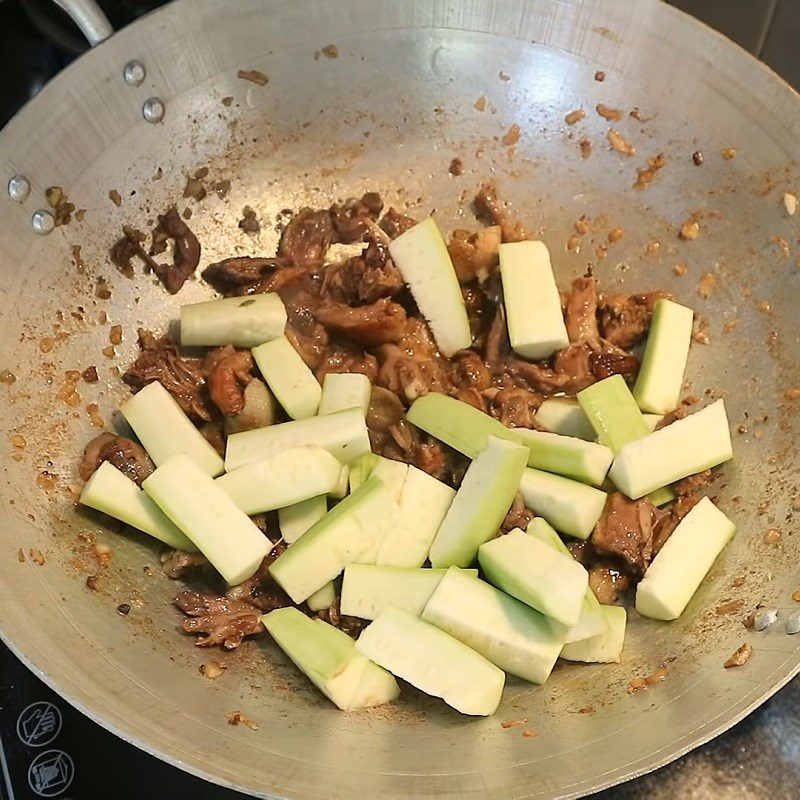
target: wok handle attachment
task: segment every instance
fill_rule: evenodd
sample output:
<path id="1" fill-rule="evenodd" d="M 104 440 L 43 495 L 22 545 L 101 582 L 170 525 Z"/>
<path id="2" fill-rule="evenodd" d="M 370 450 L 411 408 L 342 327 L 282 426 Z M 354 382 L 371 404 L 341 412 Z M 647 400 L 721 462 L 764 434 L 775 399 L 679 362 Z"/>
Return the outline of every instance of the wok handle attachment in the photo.
<path id="1" fill-rule="evenodd" d="M 92 47 L 96 46 L 114 33 L 114 29 L 95 0 L 55 0 L 56 4 L 68 14 L 80 29 Z"/>

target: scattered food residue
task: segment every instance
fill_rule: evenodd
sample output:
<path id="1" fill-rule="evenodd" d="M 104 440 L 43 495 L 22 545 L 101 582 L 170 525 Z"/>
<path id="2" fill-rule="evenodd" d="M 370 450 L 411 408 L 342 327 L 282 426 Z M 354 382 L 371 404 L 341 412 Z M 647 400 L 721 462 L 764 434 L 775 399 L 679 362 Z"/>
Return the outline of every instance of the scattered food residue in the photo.
<path id="1" fill-rule="evenodd" d="M 745 643 L 734 652 L 724 663 L 724 667 L 726 668 L 738 667 L 744 665 L 751 656 L 754 648 L 749 644 Z"/>
<path id="2" fill-rule="evenodd" d="M 117 613 L 121 616 L 127 616 L 130 612 L 131 608 L 130 604 L 126 603 L 123 603 L 117 606 Z"/>
<path id="3" fill-rule="evenodd" d="M 728 333 L 734 330 L 740 325 L 740 320 L 737 316 L 726 321 L 723 326 L 723 332 Z"/>
<path id="4" fill-rule="evenodd" d="M 526 729 L 522 731 L 522 736 L 525 738 L 536 738 L 538 735 L 538 733 L 534 731 L 529 729 Z"/>
<path id="5" fill-rule="evenodd" d="M 582 157 L 584 159 L 588 159 L 592 152 L 592 146 L 590 140 L 587 138 L 582 138 L 579 143 Z"/>
<path id="6" fill-rule="evenodd" d="M 11 443 L 13 447 L 21 449 L 25 448 L 27 443 L 26 439 L 21 435 L 15 434 L 11 436 Z"/>
<path id="7" fill-rule="evenodd" d="M 623 114 L 621 110 L 612 108 L 602 103 L 597 103 L 595 109 L 598 114 L 605 119 L 611 121 L 618 121 L 622 118 Z"/>
<path id="8" fill-rule="evenodd" d="M 254 209 L 249 206 L 245 206 L 242 210 L 242 218 L 238 223 L 238 227 L 245 232 L 249 234 L 256 234 L 260 233 L 261 228 Z"/>
<path id="9" fill-rule="evenodd" d="M 122 198 L 118 190 L 114 189 L 109 191 L 108 196 L 109 198 L 115 206 L 120 207 L 122 204 Z"/>
<path id="10" fill-rule="evenodd" d="M 334 45 L 330 44 L 322 48 L 322 54 L 326 56 L 327 58 L 332 59 L 338 58 L 339 54 L 338 48 Z"/>
<path id="11" fill-rule="evenodd" d="M 646 245 L 646 255 L 653 255 L 659 252 L 660 248 L 660 242 L 653 240 L 649 240 Z"/>
<path id="12" fill-rule="evenodd" d="M 484 95 L 480 95 L 474 104 L 475 109 L 482 112 L 486 109 L 487 101 Z"/>
<path id="13" fill-rule="evenodd" d="M 699 280 L 698 289 L 698 294 L 705 299 L 712 295 L 716 289 L 717 285 L 717 277 L 712 273 L 704 273 Z"/>
<path id="14" fill-rule="evenodd" d="M 97 542 L 93 546 L 92 551 L 96 561 L 102 567 L 108 566 L 113 556 L 113 550 L 109 545 Z"/>
<path id="15" fill-rule="evenodd" d="M 503 729 L 507 729 L 521 726 L 528 722 L 528 718 L 515 718 L 517 719 L 512 719 L 501 722 L 501 726 Z"/>
<path id="16" fill-rule="evenodd" d="M 502 81 L 506 82 L 510 81 L 511 77 L 510 75 L 501 70 L 498 74 L 498 78 Z"/>
<path id="17" fill-rule="evenodd" d="M 608 235 L 608 241 L 613 244 L 617 243 L 623 239 L 626 233 L 624 228 L 618 227 L 611 230 Z"/>
<path id="18" fill-rule="evenodd" d="M 92 365 L 83 370 L 81 374 L 83 381 L 87 383 L 95 383 L 99 380 L 96 366 Z"/>
<path id="19" fill-rule="evenodd" d="M 463 161 L 460 157 L 455 157 L 451 160 L 448 171 L 451 175 L 458 176 L 462 175 L 464 171 L 464 166 Z"/>
<path id="20" fill-rule="evenodd" d="M 640 122 L 645 123 L 651 121 L 657 117 L 657 113 L 650 116 L 644 116 L 636 106 L 629 113 L 630 117 Z"/>
<path id="21" fill-rule="evenodd" d="M 16 381 L 16 376 L 12 372 L 7 369 L 3 369 L 5 370 L 0 371 L 0 384 L 7 386 L 13 385 Z"/>
<path id="22" fill-rule="evenodd" d="M 679 237 L 684 240 L 691 241 L 696 240 L 700 235 L 700 226 L 696 219 L 690 218 L 682 224 L 679 230 Z"/>
<path id="23" fill-rule="evenodd" d="M 615 129 L 611 128 L 607 134 L 608 140 L 612 148 L 616 151 L 628 157 L 634 156 L 636 149 Z"/>
<path id="24" fill-rule="evenodd" d="M 797 204 L 797 199 L 795 195 L 791 193 L 785 193 L 783 196 L 783 203 L 787 213 L 790 216 L 794 216 L 796 212 Z"/>
<path id="25" fill-rule="evenodd" d="M 38 565 L 42 566 L 46 563 L 45 558 L 42 552 L 38 549 L 29 549 L 29 556 L 32 561 Z"/>
<path id="26" fill-rule="evenodd" d="M 71 216 L 75 208 L 74 204 L 68 201 L 68 198 L 61 187 L 55 186 L 51 186 L 45 190 L 47 202 L 54 211 L 55 223 L 56 227 L 68 224 L 71 220 Z"/>
<path id="27" fill-rule="evenodd" d="M 582 242 L 582 237 L 577 234 L 572 234 L 567 241 L 565 248 L 567 252 L 573 253 L 577 254 L 580 253 Z"/>
<path id="28" fill-rule="evenodd" d="M 86 577 L 85 585 L 91 590 L 97 592 L 99 591 L 101 587 L 102 577 L 97 575 L 90 575 Z"/>
<path id="29" fill-rule="evenodd" d="M 660 153 L 648 159 L 646 167 L 641 168 L 637 168 L 637 178 L 632 187 L 639 190 L 647 189 L 658 173 L 666 164 L 666 156 L 662 153 Z"/>
<path id="30" fill-rule="evenodd" d="M 601 82 L 605 80 L 606 74 L 603 70 L 597 70 L 595 73 L 594 78 L 596 81 Z"/>
<path id="31" fill-rule="evenodd" d="M 699 166 L 703 164 L 704 159 L 701 151 L 695 151 L 692 155 L 692 159 L 695 166 Z"/>
<path id="32" fill-rule="evenodd" d="M 238 78 L 248 81 L 260 86 L 263 86 L 267 84 L 269 80 L 268 76 L 263 72 L 256 70 L 239 70 L 237 74 Z"/>
<path id="33" fill-rule="evenodd" d="M 781 531 L 775 528 L 769 528 L 765 533 L 763 539 L 766 544 L 775 544 L 781 540 L 782 536 Z"/>
<path id="34" fill-rule="evenodd" d="M 681 263 L 673 265 L 672 269 L 674 274 L 681 277 L 686 275 L 688 269 L 686 264 Z"/>
<path id="35" fill-rule="evenodd" d="M 642 690 L 648 689 L 652 686 L 663 682 L 668 677 L 668 671 L 666 667 L 660 667 L 649 675 L 642 678 L 637 678 L 630 681 L 628 685 L 628 693 L 632 694 Z"/>
<path id="36" fill-rule="evenodd" d="M 728 148 L 724 148 L 721 152 L 722 157 L 726 160 L 731 160 L 736 157 L 738 152 L 736 148 L 730 147 Z"/>
<path id="37" fill-rule="evenodd" d="M 239 711 L 225 713 L 229 725 L 236 726 L 242 724 L 254 731 L 259 730 L 260 725 L 246 716 L 246 715 Z"/>
<path id="38" fill-rule="evenodd" d="M 226 668 L 226 666 L 217 661 L 213 660 L 200 665 L 199 670 L 200 674 L 210 679 L 215 679 L 221 676 Z"/>
<path id="39" fill-rule="evenodd" d="M 724 616 L 733 613 L 738 613 L 744 605 L 744 600 L 740 599 L 724 603 L 717 607 L 714 612 L 718 616 Z"/>
<path id="40" fill-rule="evenodd" d="M 770 240 L 777 245 L 784 259 L 789 259 L 790 255 L 790 251 L 789 246 L 787 240 L 782 237 L 775 235 L 777 236 L 772 236 Z"/>
<path id="41" fill-rule="evenodd" d="M 101 428 L 105 427 L 105 422 L 99 412 L 99 406 L 95 403 L 91 403 L 86 406 L 86 412 L 93 427 Z"/>
<path id="42" fill-rule="evenodd" d="M 586 112 L 582 109 L 577 109 L 570 112 L 565 116 L 565 120 L 566 124 L 571 125 L 575 124 L 581 120 L 586 117 Z"/>
<path id="43" fill-rule="evenodd" d="M 502 136 L 501 141 L 503 145 L 508 146 L 514 145 L 520 140 L 521 130 L 519 125 L 515 123 L 511 125 L 506 133 Z"/>

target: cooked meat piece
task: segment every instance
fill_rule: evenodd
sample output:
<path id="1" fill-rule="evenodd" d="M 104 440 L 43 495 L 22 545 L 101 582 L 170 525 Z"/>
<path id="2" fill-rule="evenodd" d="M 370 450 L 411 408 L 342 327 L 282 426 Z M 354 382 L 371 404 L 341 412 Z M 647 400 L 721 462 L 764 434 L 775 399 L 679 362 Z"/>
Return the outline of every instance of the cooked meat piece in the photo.
<path id="1" fill-rule="evenodd" d="M 202 277 L 218 291 L 227 296 L 233 296 L 253 293 L 267 281 L 277 275 L 291 274 L 296 277 L 300 272 L 306 272 L 302 268 L 288 267 L 285 259 L 241 256 L 226 259 L 209 265 L 202 273 Z"/>
<path id="2" fill-rule="evenodd" d="M 498 198 L 494 182 L 485 182 L 480 188 L 474 199 L 474 204 L 477 217 L 486 224 L 500 226 L 503 242 L 510 242 L 523 241 L 531 237 L 519 220 L 512 224 L 508 219 L 504 205 Z"/>
<path id="3" fill-rule="evenodd" d="M 656 430 L 662 429 L 673 422 L 684 418 L 690 414 L 693 406 L 700 402 L 700 398 L 695 396 L 688 396 L 682 400 L 679 406 L 674 410 L 663 416 L 656 426 Z"/>
<path id="4" fill-rule="evenodd" d="M 482 283 L 499 264 L 499 246 L 502 239 L 501 226 L 490 226 L 476 233 L 461 229 L 454 230 L 448 248 L 458 279 L 463 284 L 477 279 Z"/>
<path id="5" fill-rule="evenodd" d="M 501 422 L 507 427 L 534 428 L 539 429 L 539 425 L 535 422 L 534 416 L 543 399 L 541 395 L 531 392 L 526 389 L 517 387 L 499 389 L 498 391 L 489 390 L 492 394 L 491 401 L 489 406 L 490 414 Z"/>
<path id="6" fill-rule="evenodd" d="M 546 396 L 567 391 L 572 379 L 569 374 L 556 373 L 554 370 L 540 362 L 528 362 L 521 359 L 512 358 L 507 361 L 507 370 L 510 375 L 520 378 L 524 383 L 534 391 Z M 586 345 L 575 345 L 572 347 L 584 348 Z M 594 381 L 589 381 L 587 385 Z"/>
<path id="7" fill-rule="evenodd" d="M 586 275 L 575 279 L 572 284 L 572 289 L 566 293 L 566 299 L 564 311 L 567 330 L 570 342 L 574 343 L 587 341 L 597 342 L 600 337 L 596 318 L 597 308 L 597 290 L 595 278 L 591 275 Z"/>
<path id="8" fill-rule="evenodd" d="M 350 198 L 340 205 L 336 204 L 332 205 L 329 210 L 338 241 L 342 243 L 351 243 L 360 241 L 370 227 L 369 223 L 377 220 L 383 208 L 383 203 L 378 192 L 367 192 L 360 199 Z"/>
<path id="9" fill-rule="evenodd" d="M 653 556 L 655 556 L 683 518 L 700 500 L 702 496 L 698 492 L 679 497 L 668 511 L 657 511 L 658 517 L 655 526 L 653 542 Z"/>
<path id="10" fill-rule="evenodd" d="M 503 306 L 498 306 L 486 338 L 485 351 L 485 359 L 490 368 L 493 375 L 499 375 L 504 371 L 507 357 L 511 351 L 506 322 Z"/>
<path id="11" fill-rule="evenodd" d="M 315 371 L 317 379 L 322 383 L 326 374 L 331 373 L 353 372 L 364 374 L 374 383 L 378 374 L 378 363 L 375 357 L 354 345 L 343 340 L 335 340 L 331 344 L 319 366 Z"/>
<path id="12" fill-rule="evenodd" d="M 581 564 L 587 566 L 594 557 L 594 554 L 587 540 L 580 540 L 569 537 L 564 541 L 573 558 Z"/>
<path id="13" fill-rule="evenodd" d="M 515 496 L 511 506 L 501 526 L 501 532 L 507 533 L 516 528 L 525 531 L 529 523 L 535 515 L 525 504 L 521 494 L 517 493 Z"/>
<path id="14" fill-rule="evenodd" d="M 226 598 L 231 601 L 248 603 L 263 611 L 268 611 L 292 605 L 292 601 L 271 576 L 268 570 L 269 566 L 286 550 L 286 546 L 282 541 L 277 544 L 265 558 L 255 574 L 241 584 L 230 588 L 226 593 Z"/>
<path id="15" fill-rule="evenodd" d="M 303 208 L 293 217 L 284 229 L 279 243 L 277 255 L 287 260 L 291 265 L 304 268 L 310 271 L 315 271 L 322 267 L 328 248 L 336 239 L 330 213 L 326 210 L 315 210 L 308 208 Z"/>
<path id="16" fill-rule="evenodd" d="M 176 346 L 168 335 L 157 338 L 148 330 L 140 328 L 138 332 L 139 354 L 121 378 L 136 392 L 153 381 L 159 381 L 175 399 L 186 414 L 195 421 L 210 421 L 215 413 L 209 400 L 199 359 L 180 356 Z"/>
<path id="17" fill-rule="evenodd" d="M 132 263 L 132 258 L 139 258 L 144 262 L 146 271 L 154 271 L 158 265 L 142 246 L 146 236 L 142 232 L 127 225 L 123 225 L 123 236 L 111 247 L 109 255 L 112 262 L 123 275 L 128 278 L 134 278 L 134 269 Z"/>
<path id="18" fill-rule="evenodd" d="M 407 317 L 404 307 L 387 299 L 380 299 L 369 305 L 353 307 L 340 303 L 331 303 L 319 308 L 316 313 L 317 320 L 328 328 L 330 332 L 343 335 L 360 344 L 371 347 L 391 342 L 396 342 L 404 336 Z"/>
<path id="19" fill-rule="evenodd" d="M 183 620 L 182 625 L 185 632 L 199 635 L 196 646 L 207 646 L 222 645 L 227 649 L 233 649 L 240 645 L 244 637 L 262 632 L 263 626 L 260 620 L 260 609 L 246 602 L 228 599 L 228 597 L 185 591 L 177 595 L 174 604 L 190 618 Z"/>
<path id="20" fill-rule="evenodd" d="M 655 291 L 644 294 L 602 296 L 599 306 L 600 331 L 603 338 L 620 348 L 629 349 L 644 338 L 649 328 L 655 303 L 660 299 L 671 297 L 666 292 Z"/>
<path id="21" fill-rule="evenodd" d="M 449 454 L 449 449 L 441 442 L 426 435 L 413 450 L 410 456 L 410 463 L 423 471 L 444 482 L 450 483 L 452 479 L 452 471 Z"/>
<path id="22" fill-rule="evenodd" d="M 352 639 L 357 639 L 366 626 L 369 624 L 369 621 L 354 617 L 341 614 L 340 607 L 340 602 L 338 597 L 330 607 L 317 613 L 317 617 L 338 628 L 349 635 Z"/>
<path id="23" fill-rule="evenodd" d="M 634 377 L 639 371 L 639 361 L 636 356 L 629 354 L 604 351 L 606 352 L 592 352 L 589 358 L 589 367 L 592 374 L 597 380 L 602 380 L 615 374 L 620 374 L 627 377 Z"/>
<path id="24" fill-rule="evenodd" d="M 369 433 L 373 451 L 382 453 L 387 443 L 393 439 L 390 429 L 400 423 L 404 416 L 405 410 L 401 402 L 395 393 L 379 386 L 373 386 L 370 402 L 366 417 L 366 421 Z"/>
<path id="25" fill-rule="evenodd" d="M 596 378 L 591 368 L 592 358 L 596 353 L 589 343 L 582 342 L 570 345 L 556 354 L 553 362 L 555 375 L 568 379 L 562 384 L 562 390 L 570 394 L 574 394 L 595 382 Z"/>
<path id="26" fill-rule="evenodd" d="M 210 350 L 203 360 L 201 368 L 206 380 L 211 399 L 224 415 L 237 415 L 244 409 L 244 389 L 252 379 L 253 361 L 250 350 L 238 350 L 228 345 Z"/>
<path id="27" fill-rule="evenodd" d="M 326 355 L 329 341 L 329 337 L 327 331 L 323 325 L 317 324 L 306 326 L 306 330 L 297 329 L 291 324 L 287 323 L 284 334 L 309 368 L 314 370 L 320 367 Z"/>
<path id="28" fill-rule="evenodd" d="M 462 286 L 462 294 L 470 326 L 471 334 L 477 350 L 484 351 L 489 326 L 495 314 L 495 308 L 489 304 L 485 292 L 480 288 L 474 285 Z"/>
<path id="29" fill-rule="evenodd" d="M 433 392 L 451 393 L 453 388 L 445 362 L 440 359 L 423 360 L 412 358 L 401 358 L 396 361 L 397 376 L 403 394 L 408 401 L 412 402 L 417 398 Z"/>
<path id="30" fill-rule="evenodd" d="M 461 401 L 469 404 L 481 411 L 488 414 L 488 405 L 487 398 L 479 390 L 472 388 L 467 388 L 463 389 L 458 389 L 453 396 L 457 399 Z"/>
<path id="31" fill-rule="evenodd" d="M 164 252 L 170 239 L 174 240 L 174 251 L 171 265 L 154 263 L 152 268 L 167 290 L 174 295 L 194 272 L 199 264 L 201 249 L 199 241 L 173 205 L 165 214 L 158 217 L 158 225 L 153 229 L 150 255 L 153 256 Z"/>
<path id="32" fill-rule="evenodd" d="M 226 444 L 227 438 L 223 420 L 213 420 L 213 421 L 202 423 L 199 429 L 201 434 L 212 446 L 221 458 L 225 458 Z"/>
<path id="33" fill-rule="evenodd" d="M 253 378 L 244 389 L 244 406 L 240 413 L 234 416 L 228 416 L 225 421 L 225 426 L 227 434 L 250 430 L 275 424 L 277 411 L 275 398 L 265 384 L 259 378 Z"/>
<path id="34" fill-rule="evenodd" d="M 631 582 L 621 565 L 612 559 L 596 561 L 589 569 L 589 585 L 599 602 L 604 605 L 612 605 L 618 603 L 621 597 L 630 587 Z"/>
<path id="35" fill-rule="evenodd" d="M 453 382 L 460 388 L 474 389 L 480 392 L 488 388 L 491 384 L 491 373 L 481 358 L 474 351 L 459 351 L 451 360 L 451 374 Z"/>
<path id="36" fill-rule="evenodd" d="M 138 485 L 154 471 L 155 467 L 145 450 L 137 443 L 127 438 L 114 434 L 105 432 L 95 437 L 86 445 L 79 467 L 79 474 L 82 480 L 88 481 L 100 465 L 106 461 L 110 463 Z"/>
<path id="37" fill-rule="evenodd" d="M 417 224 L 418 221 L 409 216 L 402 214 L 392 207 L 390 207 L 381 220 L 379 224 L 381 229 L 392 239 L 394 239 Z"/>
<path id="38" fill-rule="evenodd" d="M 654 528 L 658 512 L 648 498 L 631 500 L 618 492 L 614 492 L 608 497 L 604 511 L 590 537 L 591 544 L 598 553 L 621 557 L 635 574 L 642 575 L 653 558 L 653 546 Z"/>
<path id="39" fill-rule="evenodd" d="M 367 246 L 363 252 L 340 265 L 329 266 L 326 271 L 323 293 L 352 305 L 371 303 L 382 298 L 390 298 L 399 294 L 405 285 L 401 275 L 389 256 L 387 247 L 375 239 L 371 237 Z"/>
<path id="40" fill-rule="evenodd" d="M 704 471 L 691 475 L 676 482 L 672 487 L 679 497 L 685 497 L 691 495 L 697 494 L 705 489 L 711 481 L 712 473 L 709 468 Z"/>
<path id="41" fill-rule="evenodd" d="M 168 577 L 172 579 L 178 579 L 191 572 L 206 566 L 211 566 L 206 558 L 200 553 L 193 553 L 177 550 L 171 550 L 161 554 L 160 561 L 163 573 Z"/>

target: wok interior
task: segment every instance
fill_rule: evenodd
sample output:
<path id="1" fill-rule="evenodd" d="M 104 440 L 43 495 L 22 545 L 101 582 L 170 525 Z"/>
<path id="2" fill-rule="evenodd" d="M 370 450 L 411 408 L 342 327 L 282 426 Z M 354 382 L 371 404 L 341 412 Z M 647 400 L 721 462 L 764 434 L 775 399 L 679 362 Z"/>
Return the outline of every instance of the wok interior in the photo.
<path id="1" fill-rule="evenodd" d="M 790 640 L 775 638 L 738 679 L 721 665 L 743 640 L 742 616 L 759 601 L 785 607 L 796 577 L 790 508 L 797 478 L 796 420 L 780 397 L 796 377 L 798 272 L 775 248 L 770 236 L 790 236 L 777 199 L 792 176 L 782 170 L 789 156 L 782 136 L 763 136 L 756 111 L 713 91 L 687 102 L 654 63 L 665 45 L 652 30 L 652 49 L 639 73 L 623 63 L 601 83 L 592 78 L 608 42 L 600 33 L 594 59 L 484 31 L 388 28 L 337 34 L 338 59 L 313 56 L 325 44 L 295 33 L 273 49 L 244 32 L 240 58 L 172 98 L 163 125 L 135 124 L 62 187 L 86 216 L 35 242 L 26 229 L 21 259 L 2 258 L 6 295 L 0 368 L 11 368 L 17 383 L 0 389 L 3 463 L 5 630 L 33 664 L 47 663 L 47 677 L 112 727 L 198 772 L 251 789 L 311 796 L 325 785 L 344 788 L 369 779 L 370 794 L 443 791 L 460 796 L 516 786 L 519 794 L 569 792 L 586 780 L 598 785 L 607 771 L 643 769 L 661 748 L 688 743 L 721 712 L 751 704 L 798 661 Z M 273 254 L 278 234 L 270 227 L 281 209 L 317 206 L 375 189 L 389 204 L 420 218 L 433 210 L 442 228 L 478 228 L 468 203 L 481 181 L 492 177 L 515 211 L 548 244 L 561 288 L 593 263 L 600 288 L 610 292 L 665 288 L 709 322 L 710 344 L 693 344 L 686 393 L 725 397 L 732 426 L 746 425 L 748 433 L 734 436 L 735 459 L 714 487 L 717 501 L 740 529 L 679 621 L 664 625 L 631 614 L 622 665 L 560 665 L 543 688 L 512 679 L 495 718 L 467 719 L 405 685 L 398 705 L 343 716 L 318 695 L 264 637 L 228 654 L 203 651 L 179 631 L 180 615 L 170 604 L 178 586 L 160 574 L 157 548 L 135 534 L 111 532 L 103 519 L 76 510 L 70 492 L 81 447 L 95 433 L 83 408 L 96 401 L 109 427 L 126 389 L 114 374 L 134 358 L 138 325 L 165 332 L 179 305 L 212 295 L 198 279 L 172 298 L 141 271 L 130 281 L 112 267 L 106 254 L 124 222 L 142 228 L 172 203 L 193 209 L 189 223 L 204 247 L 201 266 L 233 254 Z M 628 159 L 606 146 L 607 123 L 591 110 L 597 102 L 658 117 L 644 124 L 628 118 L 618 124 L 638 150 Z M 230 179 L 227 198 L 181 199 L 186 176 L 208 166 L 208 181 Z M 56 397 L 67 371 L 95 364 L 100 383 L 77 386 L 82 402 L 72 409 Z M 634 191 L 635 169 L 663 151 L 668 165 L 647 191 Z M 602 219 L 577 255 L 564 250 L 574 221 L 582 215 Z M 627 684 L 669 661 L 669 678 L 643 695 L 628 696 Z M 80 536 L 88 531 L 115 549 L 110 567 L 98 570 Z M 703 210 L 701 239 L 680 243 L 676 230 L 689 213 Z M 236 227 L 244 204 L 258 210 L 263 233 L 253 238 Z M 239 709 L 261 726 L 258 732 L 228 726 L 225 713 Z M 614 226 L 627 234 L 599 263 L 595 251 Z M 122 324 L 123 340 L 112 360 L 103 355 L 111 324 Z M 197 674 L 199 665 L 212 658 L 229 666 L 213 683 Z M 539 736 L 529 741 L 499 722 L 524 717 Z M 264 70 L 271 80 L 263 87 L 236 78 L 236 68 Z M 43 550 L 47 564 L 12 563 L 19 548 Z M 707 271 L 717 276 L 717 290 L 705 300 L 697 295 L 698 279 Z M 498 140 L 513 122 L 520 125 L 521 137 L 513 153 Z M 18 432 L 27 440 L 21 461 L 10 460 L 9 437 Z M 248 18 L 242 9 L 215 34 L 217 43 Z M 572 130 L 562 118 L 581 106 L 588 117 Z M 741 614 L 717 615 L 718 605 L 742 599 Z M 762 534 L 771 526 L 783 530 L 779 545 L 765 545 Z M 79 139 L 65 138 L 63 157 L 75 160 Z M 584 161 L 577 139 L 589 136 L 595 152 Z M 49 492 L 36 483 L 42 471 L 58 477 Z M 97 298 L 97 278 L 109 282 L 111 299 Z M 85 588 L 86 576 L 103 574 L 98 593 Z M 447 173 L 456 155 L 465 161 L 461 177 Z M 740 152 L 729 162 L 718 154 L 732 145 Z M 701 169 L 691 162 L 697 148 L 707 156 Z M 133 605 L 126 619 L 115 612 L 119 602 Z M 113 188 L 124 198 L 119 208 L 107 198 Z M 771 303 L 770 315 L 755 308 L 760 299 Z M 645 255 L 649 241 L 661 243 L 657 254 Z M 681 278 L 671 268 L 679 262 L 689 269 Z M 474 107 L 481 94 L 488 100 L 485 112 Z M 759 195 L 763 180 L 772 180 L 771 192 Z M 724 333 L 725 323 L 736 317 L 739 327 Z"/>

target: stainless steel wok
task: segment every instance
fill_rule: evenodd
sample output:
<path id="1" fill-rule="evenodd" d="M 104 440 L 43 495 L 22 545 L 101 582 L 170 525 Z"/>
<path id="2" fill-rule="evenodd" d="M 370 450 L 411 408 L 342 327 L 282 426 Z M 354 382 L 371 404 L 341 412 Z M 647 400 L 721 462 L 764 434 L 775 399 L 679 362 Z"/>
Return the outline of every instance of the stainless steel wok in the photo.
<path id="1" fill-rule="evenodd" d="M 746 630 L 741 620 L 759 601 L 791 612 L 791 593 L 799 588 L 797 528 L 790 508 L 800 486 L 797 409 L 783 400 L 783 391 L 800 383 L 798 223 L 782 209 L 783 191 L 800 188 L 795 164 L 800 153 L 800 100 L 788 86 L 730 42 L 664 4 L 605 0 L 439 1 L 179 0 L 100 44 L 48 85 L 0 134 L 0 177 L 27 176 L 14 184 L 16 198 L 0 197 L 0 372 L 0 379 L 0 625 L 3 637 L 36 673 L 81 710 L 117 734 L 185 770 L 262 797 L 575 797 L 654 769 L 732 726 L 800 670 L 800 637 L 785 636 L 780 623 L 762 634 Z M 544 688 L 512 680 L 499 712 L 490 719 L 466 719 L 408 688 L 398 705 L 346 716 L 329 705 L 263 640 L 222 656 L 193 647 L 169 602 L 177 587 L 160 574 L 156 548 L 139 536 L 109 532 L 101 520 L 75 511 L 70 491 L 78 452 L 93 432 L 84 406 L 95 401 L 107 422 L 124 390 L 113 371 L 133 358 L 137 324 L 166 328 L 178 305 L 210 294 L 198 280 L 171 298 L 146 275 L 127 280 L 110 265 L 107 253 L 123 222 L 141 226 L 180 197 L 188 174 L 207 166 L 207 182 L 230 178 L 230 195 L 193 202 L 191 224 L 203 244 L 203 264 L 234 253 L 271 253 L 278 235 L 268 225 L 281 208 L 323 203 L 372 189 L 422 215 L 434 208 L 444 227 L 472 224 L 468 201 L 480 181 L 494 175 L 502 192 L 550 247 L 562 284 L 593 261 L 602 287 L 629 290 L 666 286 L 708 321 L 710 343 L 694 345 L 688 373 L 695 394 L 726 392 L 737 456 L 716 485 L 720 504 L 738 521 L 738 533 L 679 622 L 664 625 L 632 615 L 624 662 L 617 666 L 560 666 Z M 656 117 L 646 123 L 627 117 L 615 124 L 638 149 L 630 159 L 608 148 L 608 123 L 592 110 L 597 102 Z M 45 189 L 58 185 L 85 216 L 47 234 Z M 603 218 L 603 230 L 576 255 L 564 249 L 574 221 L 583 214 Z M 634 191 L 635 169 L 661 151 L 668 163 L 646 191 Z M 115 548 L 109 568 L 97 568 L 79 535 L 89 531 Z M 62 391 L 66 371 L 98 366 L 100 383 L 77 385 L 80 403 Z M 668 676 L 662 684 L 629 696 L 627 684 L 668 662 Z M 253 239 L 235 225 L 246 203 L 257 209 L 265 229 Z M 700 239 L 679 241 L 677 229 L 691 212 L 702 212 Z M 756 649 L 745 667 L 725 670 L 722 662 L 746 640 Z M 594 249 L 615 225 L 627 234 L 599 264 Z M 230 665 L 216 682 L 199 676 L 198 666 L 213 657 Z M 125 339 L 112 359 L 102 354 L 112 324 L 122 324 Z M 84 2 L 84 27 L 97 41 L 109 33 Z M 238 709 L 258 723 L 259 731 L 228 725 L 225 714 Z M 514 154 L 497 139 L 515 122 L 522 131 Z M 527 739 L 501 721 L 523 717 L 538 736 Z M 716 276 L 716 290 L 704 300 L 696 290 L 704 272 Z M 266 87 L 236 77 L 239 69 L 266 72 Z M 580 106 L 587 118 L 571 128 L 563 117 Z M 463 176 L 447 174 L 454 156 L 464 159 Z M 578 140 L 591 139 L 593 155 L 582 160 Z M 98 278 L 108 281 L 111 299 L 98 298 Z M 768 527 L 781 530 L 777 545 L 763 541 Z M 104 575 L 96 592 L 84 583 L 93 573 Z M 318 54 L 329 43 L 338 47 L 337 59 Z M 133 605 L 127 618 L 115 611 L 122 601 Z M 13 434 L 24 436 L 25 448 L 11 447 Z M 30 549 L 42 551 L 44 566 L 30 558 Z M 689 269 L 681 278 L 671 268 L 679 262 Z"/>

